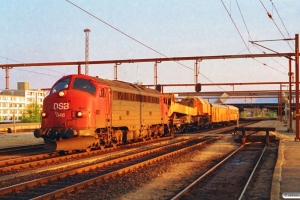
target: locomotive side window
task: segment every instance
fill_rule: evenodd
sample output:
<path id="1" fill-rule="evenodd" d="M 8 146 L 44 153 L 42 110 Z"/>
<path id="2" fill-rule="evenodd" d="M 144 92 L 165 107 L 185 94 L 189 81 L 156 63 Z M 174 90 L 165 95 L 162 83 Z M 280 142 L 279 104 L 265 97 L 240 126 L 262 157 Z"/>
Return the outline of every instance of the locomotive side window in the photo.
<path id="1" fill-rule="evenodd" d="M 120 92 L 114 91 L 113 94 L 113 99 L 115 100 L 119 100 L 134 101 L 152 103 L 159 104 L 159 98 L 157 97 L 148 96 L 135 94 L 130 93 Z"/>
<path id="2" fill-rule="evenodd" d="M 104 97 L 105 99 L 106 95 L 106 92 L 104 88 L 100 89 L 99 97 L 100 95 L 100 97 Z"/>
<path id="3" fill-rule="evenodd" d="M 56 84 L 52 89 L 50 93 L 54 93 L 64 89 L 68 88 L 70 80 L 69 78 L 65 79 L 64 79 L 60 81 L 57 83 Z"/>
<path id="4" fill-rule="evenodd" d="M 73 83 L 72 88 L 82 90 L 90 93 L 93 94 L 95 93 L 96 89 L 93 83 L 92 83 L 88 80 L 80 78 L 76 78 Z"/>

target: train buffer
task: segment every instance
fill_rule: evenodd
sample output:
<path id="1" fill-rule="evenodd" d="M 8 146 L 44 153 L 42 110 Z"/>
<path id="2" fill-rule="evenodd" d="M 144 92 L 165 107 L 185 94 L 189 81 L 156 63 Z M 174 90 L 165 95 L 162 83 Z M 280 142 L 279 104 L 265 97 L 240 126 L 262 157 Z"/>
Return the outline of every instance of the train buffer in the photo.
<path id="1" fill-rule="evenodd" d="M 246 141 L 246 136 L 247 138 L 246 131 L 252 131 L 256 132 L 261 131 L 266 131 L 266 139 L 265 141 L 268 146 L 269 142 L 269 133 L 270 131 L 274 131 L 277 129 L 274 127 L 235 127 L 234 132 L 239 131 L 243 132 L 242 133 L 242 144 L 245 145 Z"/>

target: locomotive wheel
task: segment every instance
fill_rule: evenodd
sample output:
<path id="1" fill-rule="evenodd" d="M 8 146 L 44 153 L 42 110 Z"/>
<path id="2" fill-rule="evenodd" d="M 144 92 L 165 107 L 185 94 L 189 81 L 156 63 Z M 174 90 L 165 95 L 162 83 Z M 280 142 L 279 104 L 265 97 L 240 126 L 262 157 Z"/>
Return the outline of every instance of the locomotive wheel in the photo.
<path id="1" fill-rule="evenodd" d="M 69 150 L 67 153 L 67 154 L 71 154 L 75 152 L 73 150 Z"/>
<path id="2" fill-rule="evenodd" d="M 85 150 L 86 152 L 90 152 L 91 150 L 90 146 L 89 148 L 86 148 Z"/>

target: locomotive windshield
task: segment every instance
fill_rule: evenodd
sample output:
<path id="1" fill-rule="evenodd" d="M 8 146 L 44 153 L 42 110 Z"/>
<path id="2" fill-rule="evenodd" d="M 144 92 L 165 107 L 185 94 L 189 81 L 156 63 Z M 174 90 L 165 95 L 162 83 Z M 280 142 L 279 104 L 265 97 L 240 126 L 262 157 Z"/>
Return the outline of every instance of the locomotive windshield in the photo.
<path id="1" fill-rule="evenodd" d="M 88 80 L 80 78 L 75 78 L 74 82 L 73 83 L 72 88 L 76 89 L 83 90 L 92 94 L 94 94 L 96 90 L 96 88 L 92 82 Z"/>
<path id="2" fill-rule="evenodd" d="M 64 89 L 68 88 L 70 80 L 70 78 L 65 78 L 67 79 L 64 79 L 56 83 L 56 84 L 52 89 L 50 93 L 54 93 Z"/>

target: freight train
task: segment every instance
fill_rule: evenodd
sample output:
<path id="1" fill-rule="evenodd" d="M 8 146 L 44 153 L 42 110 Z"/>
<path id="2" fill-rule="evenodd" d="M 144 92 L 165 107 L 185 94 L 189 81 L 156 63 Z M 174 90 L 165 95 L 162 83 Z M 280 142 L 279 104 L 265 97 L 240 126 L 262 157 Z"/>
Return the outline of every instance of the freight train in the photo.
<path id="1" fill-rule="evenodd" d="M 44 100 L 41 114 L 42 118 L 41 128 L 34 131 L 34 136 L 38 138 L 43 137 L 45 144 L 45 148 L 57 151 L 90 150 L 94 148 L 104 148 L 108 146 L 113 146 L 134 141 L 156 138 L 168 135 L 173 136 L 175 131 L 186 132 L 203 128 L 208 128 L 217 125 L 231 123 L 238 120 L 237 108 L 225 105 L 214 105 L 202 99 L 196 98 L 186 98 L 176 103 L 174 95 L 168 94 L 163 94 L 159 91 L 138 85 L 115 80 L 110 80 L 78 74 L 74 74 L 63 77 L 56 82 L 51 89 L 49 94 Z"/>
<path id="2" fill-rule="evenodd" d="M 168 113 L 169 119 L 172 125 L 172 132 L 188 132 L 198 130 L 211 128 L 233 124 L 237 123 L 239 116 L 239 108 L 229 105 L 211 103 L 204 99 L 200 98 L 192 97 L 188 97 L 181 99 L 175 99 L 174 94 L 165 94 L 165 101 L 168 106 Z"/>

